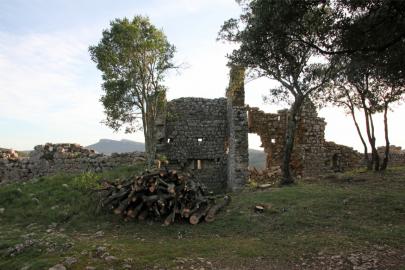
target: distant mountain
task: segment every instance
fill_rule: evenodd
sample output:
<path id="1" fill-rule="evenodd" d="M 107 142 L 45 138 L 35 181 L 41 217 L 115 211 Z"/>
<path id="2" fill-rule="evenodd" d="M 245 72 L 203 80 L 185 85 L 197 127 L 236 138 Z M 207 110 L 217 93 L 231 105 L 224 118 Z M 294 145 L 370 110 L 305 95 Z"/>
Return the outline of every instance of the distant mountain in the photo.
<path id="1" fill-rule="evenodd" d="M 144 148 L 144 143 L 124 139 L 119 141 L 108 139 L 100 139 L 100 141 L 94 144 L 87 146 L 86 148 L 95 150 L 96 152 L 105 154 L 118 153 L 130 152 L 137 151 L 144 151 L 145 147 Z M 253 167 L 260 168 L 265 168 L 265 156 L 264 152 L 259 150 L 249 149 L 249 165 Z"/>
<path id="2" fill-rule="evenodd" d="M 118 153 L 130 152 L 139 151 L 143 151 L 145 150 L 144 143 L 127 140 L 124 139 L 120 141 L 113 140 L 107 139 L 100 139 L 97 143 L 87 146 L 86 148 L 95 150 L 96 152 L 105 154 Z"/>
<path id="3" fill-rule="evenodd" d="M 249 166 L 251 167 L 255 167 L 258 169 L 263 169 L 265 168 L 266 158 L 264 151 L 252 149 L 249 149 Z"/>

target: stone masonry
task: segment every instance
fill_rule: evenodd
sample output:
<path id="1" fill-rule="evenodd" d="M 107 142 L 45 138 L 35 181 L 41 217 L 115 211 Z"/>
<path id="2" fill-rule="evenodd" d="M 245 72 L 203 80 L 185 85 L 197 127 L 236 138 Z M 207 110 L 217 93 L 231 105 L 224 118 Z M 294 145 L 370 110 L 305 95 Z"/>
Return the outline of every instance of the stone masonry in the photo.
<path id="1" fill-rule="evenodd" d="M 116 154 L 109 156 L 95 153 L 93 150 L 86 149 L 77 144 L 49 144 L 39 145 L 35 147 L 28 157 L 20 157 L 12 150 L 4 149 L 0 149 L 0 183 L 14 181 L 23 181 L 42 176 L 51 175 L 58 173 L 79 173 L 88 171 L 99 172 L 111 169 L 118 166 L 131 165 L 139 161 L 144 160 L 144 154 L 139 152 Z"/>
<path id="2" fill-rule="evenodd" d="M 332 172 L 342 171 L 358 167 L 362 165 L 362 155 L 358 152 L 349 147 L 325 141 L 324 136 L 326 123 L 324 119 L 318 117 L 315 106 L 311 102 L 306 102 L 303 107 L 299 115 L 298 127 L 296 133 L 292 158 L 291 166 L 295 174 L 301 176 L 312 176 Z M 266 162 L 266 167 L 269 168 L 281 165 L 283 152 L 284 142 L 287 126 L 289 114 L 289 110 L 281 110 L 276 113 L 265 113 L 257 108 L 248 108 L 249 126 L 249 132 L 258 134 L 260 136 L 265 153 L 267 157 Z"/>
<path id="3" fill-rule="evenodd" d="M 248 140 L 247 115 L 244 103 L 243 81 L 232 86 L 232 76 L 238 72 L 245 72 L 241 70 L 233 69 L 231 73 L 231 82 L 227 92 L 227 98 L 210 99 L 198 98 L 180 98 L 168 102 L 165 110 L 161 112 L 160 118 L 157 125 L 157 139 L 158 143 L 157 153 L 164 156 L 168 159 L 170 168 L 188 170 L 211 190 L 218 192 L 226 190 L 237 190 L 244 186 L 248 178 Z"/>

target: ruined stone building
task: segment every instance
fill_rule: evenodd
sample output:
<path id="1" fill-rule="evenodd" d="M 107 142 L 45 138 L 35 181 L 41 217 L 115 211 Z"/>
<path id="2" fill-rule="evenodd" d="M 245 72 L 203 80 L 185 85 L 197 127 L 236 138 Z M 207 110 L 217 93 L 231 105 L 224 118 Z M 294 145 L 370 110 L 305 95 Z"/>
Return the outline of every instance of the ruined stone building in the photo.
<path id="1" fill-rule="evenodd" d="M 169 101 L 159 113 L 156 125 L 157 154 L 166 156 L 169 168 L 188 170 L 211 190 L 217 192 L 237 190 L 243 187 L 252 173 L 248 168 L 248 133 L 255 133 L 259 135 L 265 152 L 267 173 L 281 164 L 289 113 L 287 109 L 272 114 L 245 105 L 244 84 L 244 68 L 232 67 L 230 75 L 230 82 L 224 98 L 211 99 L 199 98 L 181 98 Z M 132 153 L 107 156 L 98 154 L 74 144 L 47 144 L 43 146 L 37 146 L 29 158 L 20 158 L 11 150 L 0 149 L 0 181 L 26 180 L 40 176 L 63 172 L 101 171 L 122 165 L 130 165 L 143 158 L 141 153 Z M 307 101 L 299 115 L 291 166 L 296 176 L 312 176 L 364 166 L 361 154 L 349 147 L 325 141 L 325 119 L 318 117 L 315 106 Z M 401 149 L 393 147 L 393 152 L 390 156 L 390 165 L 405 165 L 405 154 Z"/>
<path id="2" fill-rule="evenodd" d="M 167 102 L 166 108 L 161 112 L 157 125 L 157 153 L 164 156 L 168 159 L 170 168 L 185 169 L 192 171 L 194 175 L 211 189 L 216 191 L 225 190 L 234 190 L 242 187 L 246 182 L 249 176 L 248 165 L 248 133 L 255 133 L 260 136 L 267 158 L 266 167 L 270 168 L 281 164 L 284 141 L 289 114 L 288 110 L 282 110 L 275 114 L 265 113 L 257 108 L 250 108 L 244 104 L 244 70 L 240 68 L 232 68 L 230 76 L 230 83 L 226 93 L 226 98 L 211 99 L 199 98 L 180 98 Z M 340 171 L 358 166 L 362 156 L 351 148 L 325 141 L 324 134 L 326 123 L 324 119 L 318 117 L 316 109 L 311 103 L 306 103 L 301 113 L 295 141 L 292 163 L 294 174 L 302 176 L 316 175 L 326 172 Z"/>
<path id="3" fill-rule="evenodd" d="M 227 98 L 210 99 L 200 98 L 180 98 L 168 102 L 166 108 L 161 113 L 157 126 L 157 153 L 166 156 L 171 168 L 188 169 L 201 181 L 214 191 L 233 190 L 243 187 L 248 177 L 248 128 L 246 108 L 244 102 L 243 80 L 237 85 L 230 85 L 227 91 Z M 239 70 L 233 72 L 244 72 Z"/>
<path id="4" fill-rule="evenodd" d="M 316 108 L 312 103 L 308 102 L 304 105 L 299 115 L 299 119 L 294 144 L 291 166 L 295 174 L 299 176 L 312 176 L 326 173 L 342 171 L 360 166 L 362 161 L 362 155 L 358 152 L 349 147 L 331 142 L 325 141 L 325 131 L 326 123 L 324 119 L 319 117 L 317 113 Z M 249 132 L 259 134 L 266 156 L 266 167 L 280 166 L 282 162 L 283 149 L 289 114 L 288 110 L 281 110 L 276 113 L 265 113 L 257 108 L 249 108 L 248 113 Z"/>

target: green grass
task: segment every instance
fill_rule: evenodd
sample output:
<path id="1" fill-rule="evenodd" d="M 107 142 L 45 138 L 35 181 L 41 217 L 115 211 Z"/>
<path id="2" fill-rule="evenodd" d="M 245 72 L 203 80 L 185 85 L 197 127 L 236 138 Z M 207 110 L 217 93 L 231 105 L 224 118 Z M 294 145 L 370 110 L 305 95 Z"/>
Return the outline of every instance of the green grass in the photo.
<path id="1" fill-rule="evenodd" d="M 106 246 L 110 254 L 118 258 L 111 266 L 121 267 L 125 260 L 138 268 L 157 265 L 174 268 L 177 258 L 201 258 L 228 266 L 256 264 L 257 258 L 263 258 L 281 267 L 306 257 L 314 256 L 320 252 L 328 254 L 343 254 L 370 249 L 377 244 L 399 250 L 405 250 L 405 168 L 395 168 L 382 175 L 370 173 L 349 173 L 335 178 L 300 182 L 294 186 L 261 191 L 248 190 L 232 195 L 232 201 L 229 207 L 219 215 L 213 224 L 204 223 L 194 226 L 185 223 L 164 227 L 159 223 L 124 222 L 116 216 L 106 213 L 96 213 L 97 197 L 91 190 L 101 178 L 115 178 L 140 171 L 141 167 L 116 170 L 103 174 L 83 174 L 79 176 L 59 176 L 41 178 L 34 182 L 15 184 L 0 187 L 0 208 L 5 208 L 4 214 L 0 214 L 0 269 L 19 269 L 28 264 L 33 269 L 45 269 L 72 255 L 80 261 L 71 269 L 84 269 L 87 264 L 105 269 L 105 261 L 94 255 L 98 246 Z M 12 257 L 6 255 L 10 247 L 23 242 L 27 239 L 35 240 L 34 244 Z M 271 208 L 259 215 L 252 210 L 256 204 L 271 204 Z M 103 231 L 103 236 L 96 236 L 96 231 Z"/>

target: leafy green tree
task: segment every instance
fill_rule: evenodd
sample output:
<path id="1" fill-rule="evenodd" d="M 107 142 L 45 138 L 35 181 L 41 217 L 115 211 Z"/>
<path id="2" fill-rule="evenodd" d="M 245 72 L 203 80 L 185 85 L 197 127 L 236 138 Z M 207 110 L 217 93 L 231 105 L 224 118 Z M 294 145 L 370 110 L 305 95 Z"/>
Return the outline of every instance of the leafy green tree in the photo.
<path id="1" fill-rule="evenodd" d="M 164 105 L 166 89 L 162 83 L 167 72 L 175 66 L 172 61 L 175 51 L 175 47 L 169 43 L 164 33 L 151 24 L 148 18 L 136 15 L 132 20 L 126 19 L 116 19 L 110 23 L 110 28 L 102 32 L 102 39 L 97 45 L 88 47 L 92 60 L 97 63 L 97 67 L 102 73 L 104 95 L 100 98 L 105 110 L 106 118 L 105 124 L 115 130 L 125 127 L 125 131 L 129 133 L 134 132 L 139 128 L 143 129 L 145 140 L 145 145 L 148 167 L 153 164 L 156 152 L 155 133 L 155 122 L 158 111 Z M 140 119 L 143 126 L 139 126 Z"/>
<path id="2" fill-rule="evenodd" d="M 286 184 L 294 183 L 294 179 L 290 169 L 290 164 L 299 113 L 305 100 L 309 100 L 311 95 L 319 91 L 329 82 L 332 75 L 332 69 L 318 57 L 319 51 L 313 47 L 302 42 L 296 42 L 297 39 L 304 40 L 310 44 L 315 43 L 324 38 L 323 33 L 328 33 L 328 26 L 334 22 L 330 15 L 330 9 L 322 5 L 319 1 L 299 0 L 282 1 L 278 0 L 254 0 L 250 1 L 238 1 L 243 7 L 243 14 L 237 19 L 230 19 L 223 24 L 218 38 L 241 45 L 229 57 L 230 61 L 235 64 L 241 65 L 256 71 L 257 76 L 263 76 L 279 81 L 279 87 L 270 90 L 270 95 L 274 97 L 292 99 L 286 135 L 282 165 L 283 177 L 281 183 Z"/>

